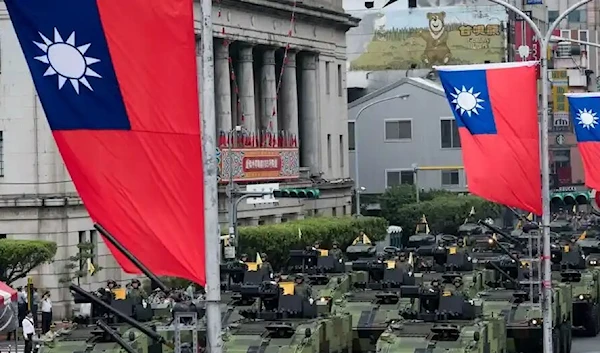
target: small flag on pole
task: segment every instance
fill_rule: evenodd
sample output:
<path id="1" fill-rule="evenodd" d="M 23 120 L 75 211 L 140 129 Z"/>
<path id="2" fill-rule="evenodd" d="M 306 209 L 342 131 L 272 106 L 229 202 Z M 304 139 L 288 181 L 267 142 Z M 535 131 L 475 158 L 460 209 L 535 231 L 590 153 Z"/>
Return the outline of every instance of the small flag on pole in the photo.
<path id="1" fill-rule="evenodd" d="M 263 261 L 261 257 L 260 253 L 257 252 L 256 257 L 256 262 L 259 266 L 260 265 L 264 262 Z"/>
<path id="2" fill-rule="evenodd" d="M 302 232 L 300 228 L 298 228 L 298 238 L 301 239 L 302 239 Z"/>
<path id="3" fill-rule="evenodd" d="M 89 257 L 86 261 L 87 263 L 87 267 L 89 275 L 93 275 L 95 273 L 96 269 L 92 262 L 90 258 Z"/>
<path id="4" fill-rule="evenodd" d="M 579 236 L 578 240 L 582 240 L 586 239 L 587 235 L 587 231 L 585 231 Z"/>

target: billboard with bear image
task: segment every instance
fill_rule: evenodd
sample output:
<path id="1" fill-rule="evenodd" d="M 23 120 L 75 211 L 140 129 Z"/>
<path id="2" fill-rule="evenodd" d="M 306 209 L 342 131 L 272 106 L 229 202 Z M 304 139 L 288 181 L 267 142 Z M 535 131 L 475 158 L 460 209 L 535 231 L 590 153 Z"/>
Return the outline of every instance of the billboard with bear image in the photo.
<path id="1" fill-rule="evenodd" d="M 411 68 L 412 64 L 419 68 L 428 68 L 434 65 L 455 64 L 472 64 L 488 62 L 503 62 L 506 58 L 506 25 L 508 21 L 507 11 L 501 6 L 494 5 L 478 6 L 474 5 L 468 6 L 424 7 L 411 9 L 403 8 L 394 8 L 394 4 L 388 8 L 367 10 L 347 11 L 353 16 L 361 18 L 359 26 L 350 30 L 347 35 L 349 69 L 357 71 L 401 70 Z"/>

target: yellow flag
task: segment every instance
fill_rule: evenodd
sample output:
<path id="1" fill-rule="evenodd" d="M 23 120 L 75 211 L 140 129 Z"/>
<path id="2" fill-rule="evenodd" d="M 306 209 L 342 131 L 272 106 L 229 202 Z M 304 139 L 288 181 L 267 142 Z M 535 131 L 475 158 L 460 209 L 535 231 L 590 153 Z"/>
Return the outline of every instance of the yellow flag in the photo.
<path id="1" fill-rule="evenodd" d="M 575 205 L 573 205 L 572 212 L 575 213 L 577 212 L 577 206 Z"/>
<path id="2" fill-rule="evenodd" d="M 529 213 L 527 217 L 526 218 L 527 220 L 531 222 L 532 220 L 533 222 L 534 218 L 533 213 Z"/>
<path id="3" fill-rule="evenodd" d="M 298 238 L 301 239 L 302 239 L 302 232 L 300 228 L 298 228 Z"/>
<path id="4" fill-rule="evenodd" d="M 522 228 L 523 225 L 521 220 L 520 219 L 515 227 L 516 230 L 517 228 L 517 230 Z"/>
<path id="5" fill-rule="evenodd" d="M 420 233 L 421 228 L 424 224 L 425 227 L 424 232 L 426 234 L 430 234 L 430 229 L 428 225 L 428 223 L 426 219 L 426 215 L 425 217 L 424 213 L 419 224 L 417 224 L 415 233 Z"/>
<path id="6" fill-rule="evenodd" d="M 412 266 L 414 262 L 413 253 L 411 252 L 410 251 L 408 260 L 407 262 Z"/>
<path id="7" fill-rule="evenodd" d="M 371 240 L 369 238 L 366 234 L 363 234 L 362 239 L 362 243 L 365 244 L 371 244 Z"/>
<path id="8" fill-rule="evenodd" d="M 93 275 L 94 274 L 96 270 L 95 267 L 92 262 L 90 258 L 88 258 L 87 261 L 87 267 L 89 275 Z"/>
<path id="9" fill-rule="evenodd" d="M 256 263 L 257 265 L 261 265 L 263 263 L 262 259 L 259 252 L 258 254 L 257 252 L 256 257 Z"/>
<path id="10" fill-rule="evenodd" d="M 585 231 L 579 236 L 578 240 L 583 240 L 585 239 L 587 235 L 587 231 Z"/>

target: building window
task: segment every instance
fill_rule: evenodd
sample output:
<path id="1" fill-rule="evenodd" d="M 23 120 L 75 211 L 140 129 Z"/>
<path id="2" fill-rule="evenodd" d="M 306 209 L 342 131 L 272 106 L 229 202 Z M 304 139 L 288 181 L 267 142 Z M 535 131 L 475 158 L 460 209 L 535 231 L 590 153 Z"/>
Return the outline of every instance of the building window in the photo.
<path id="1" fill-rule="evenodd" d="M 412 124 L 411 120 L 395 120 L 391 121 L 385 121 L 385 141 L 404 140 L 408 140 L 412 138 Z"/>
<path id="2" fill-rule="evenodd" d="M 350 151 L 354 151 L 355 149 L 355 122 L 348 122 L 348 147 Z"/>
<path id="3" fill-rule="evenodd" d="M 548 22 L 551 23 L 555 21 L 557 19 L 559 15 L 559 11 L 548 11 Z"/>
<path id="4" fill-rule="evenodd" d="M 78 245 L 85 243 L 87 239 L 86 238 L 86 231 L 79 231 L 78 234 Z M 82 271 L 84 270 L 85 262 L 84 264 L 83 258 L 80 257 L 79 260 L 79 270 Z M 79 256 L 79 252 L 82 250 L 78 247 L 76 248 L 78 249 L 77 252 L 78 252 L 77 256 Z"/>
<path id="5" fill-rule="evenodd" d="M 442 119 L 440 123 L 441 135 L 441 148 L 459 148 L 461 147 L 459 134 L 457 125 L 455 119 Z"/>
<path id="6" fill-rule="evenodd" d="M 332 155 L 331 134 L 327 134 L 327 153 L 328 167 L 331 168 L 332 166 Z"/>
<path id="7" fill-rule="evenodd" d="M 567 18 L 569 23 L 575 23 L 573 24 L 582 23 L 587 23 L 587 13 L 585 9 L 581 10 L 576 10 L 568 14 Z"/>
<path id="8" fill-rule="evenodd" d="M 98 234 L 97 230 L 93 229 L 95 230 L 90 230 L 89 235 L 90 233 L 90 239 L 89 241 L 92 246 L 91 245 L 90 253 L 91 257 L 90 257 L 93 264 L 97 264 L 98 256 L 97 252 L 98 244 Z"/>
<path id="9" fill-rule="evenodd" d="M 332 216 L 335 217 L 337 216 L 337 211 L 336 207 L 333 207 L 332 210 Z"/>
<path id="10" fill-rule="evenodd" d="M 7 239 L 7 234 L 0 234 L 0 239 Z"/>
<path id="11" fill-rule="evenodd" d="M 441 175 L 442 185 L 445 186 L 455 186 L 459 185 L 459 171 L 457 170 L 443 170 L 442 172 L 441 170 Z"/>
<path id="12" fill-rule="evenodd" d="M 338 92 L 338 96 L 341 97 L 343 96 L 342 73 L 342 65 L 338 64 L 337 67 L 337 78 Z"/>
<path id="13" fill-rule="evenodd" d="M 401 171 L 386 171 L 386 187 L 392 187 L 397 186 L 403 184 L 407 184 L 414 185 L 414 172 L 411 170 L 403 170 Z"/>
<path id="14" fill-rule="evenodd" d="M 325 62 L 325 76 L 326 94 L 329 95 L 330 93 L 330 64 L 329 62 Z"/>
<path id="15" fill-rule="evenodd" d="M 3 177 L 4 175 L 4 165 L 3 142 L 3 131 L 0 131 L 0 177 Z"/>
<path id="16" fill-rule="evenodd" d="M 339 135 L 339 151 L 340 167 L 343 168 L 344 166 L 344 150 L 343 135 Z"/>

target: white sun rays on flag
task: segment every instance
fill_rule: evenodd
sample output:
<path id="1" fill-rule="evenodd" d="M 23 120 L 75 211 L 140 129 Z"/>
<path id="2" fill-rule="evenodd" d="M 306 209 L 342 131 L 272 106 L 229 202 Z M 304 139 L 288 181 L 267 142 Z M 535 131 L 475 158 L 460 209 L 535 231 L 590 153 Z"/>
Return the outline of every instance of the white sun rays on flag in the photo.
<path id="1" fill-rule="evenodd" d="M 474 88 L 472 87 L 467 90 L 464 85 L 460 90 L 454 86 L 455 93 L 449 93 L 454 99 L 450 102 L 455 105 L 455 110 L 460 110 L 460 114 L 462 115 L 466 112 L 470 118 L 472 113 L 479 115 L 478 109 L 485 109 L 478 103 L 484 102 L 484 100 L 479 98 L 481 92 L 474 93 Z"/>

